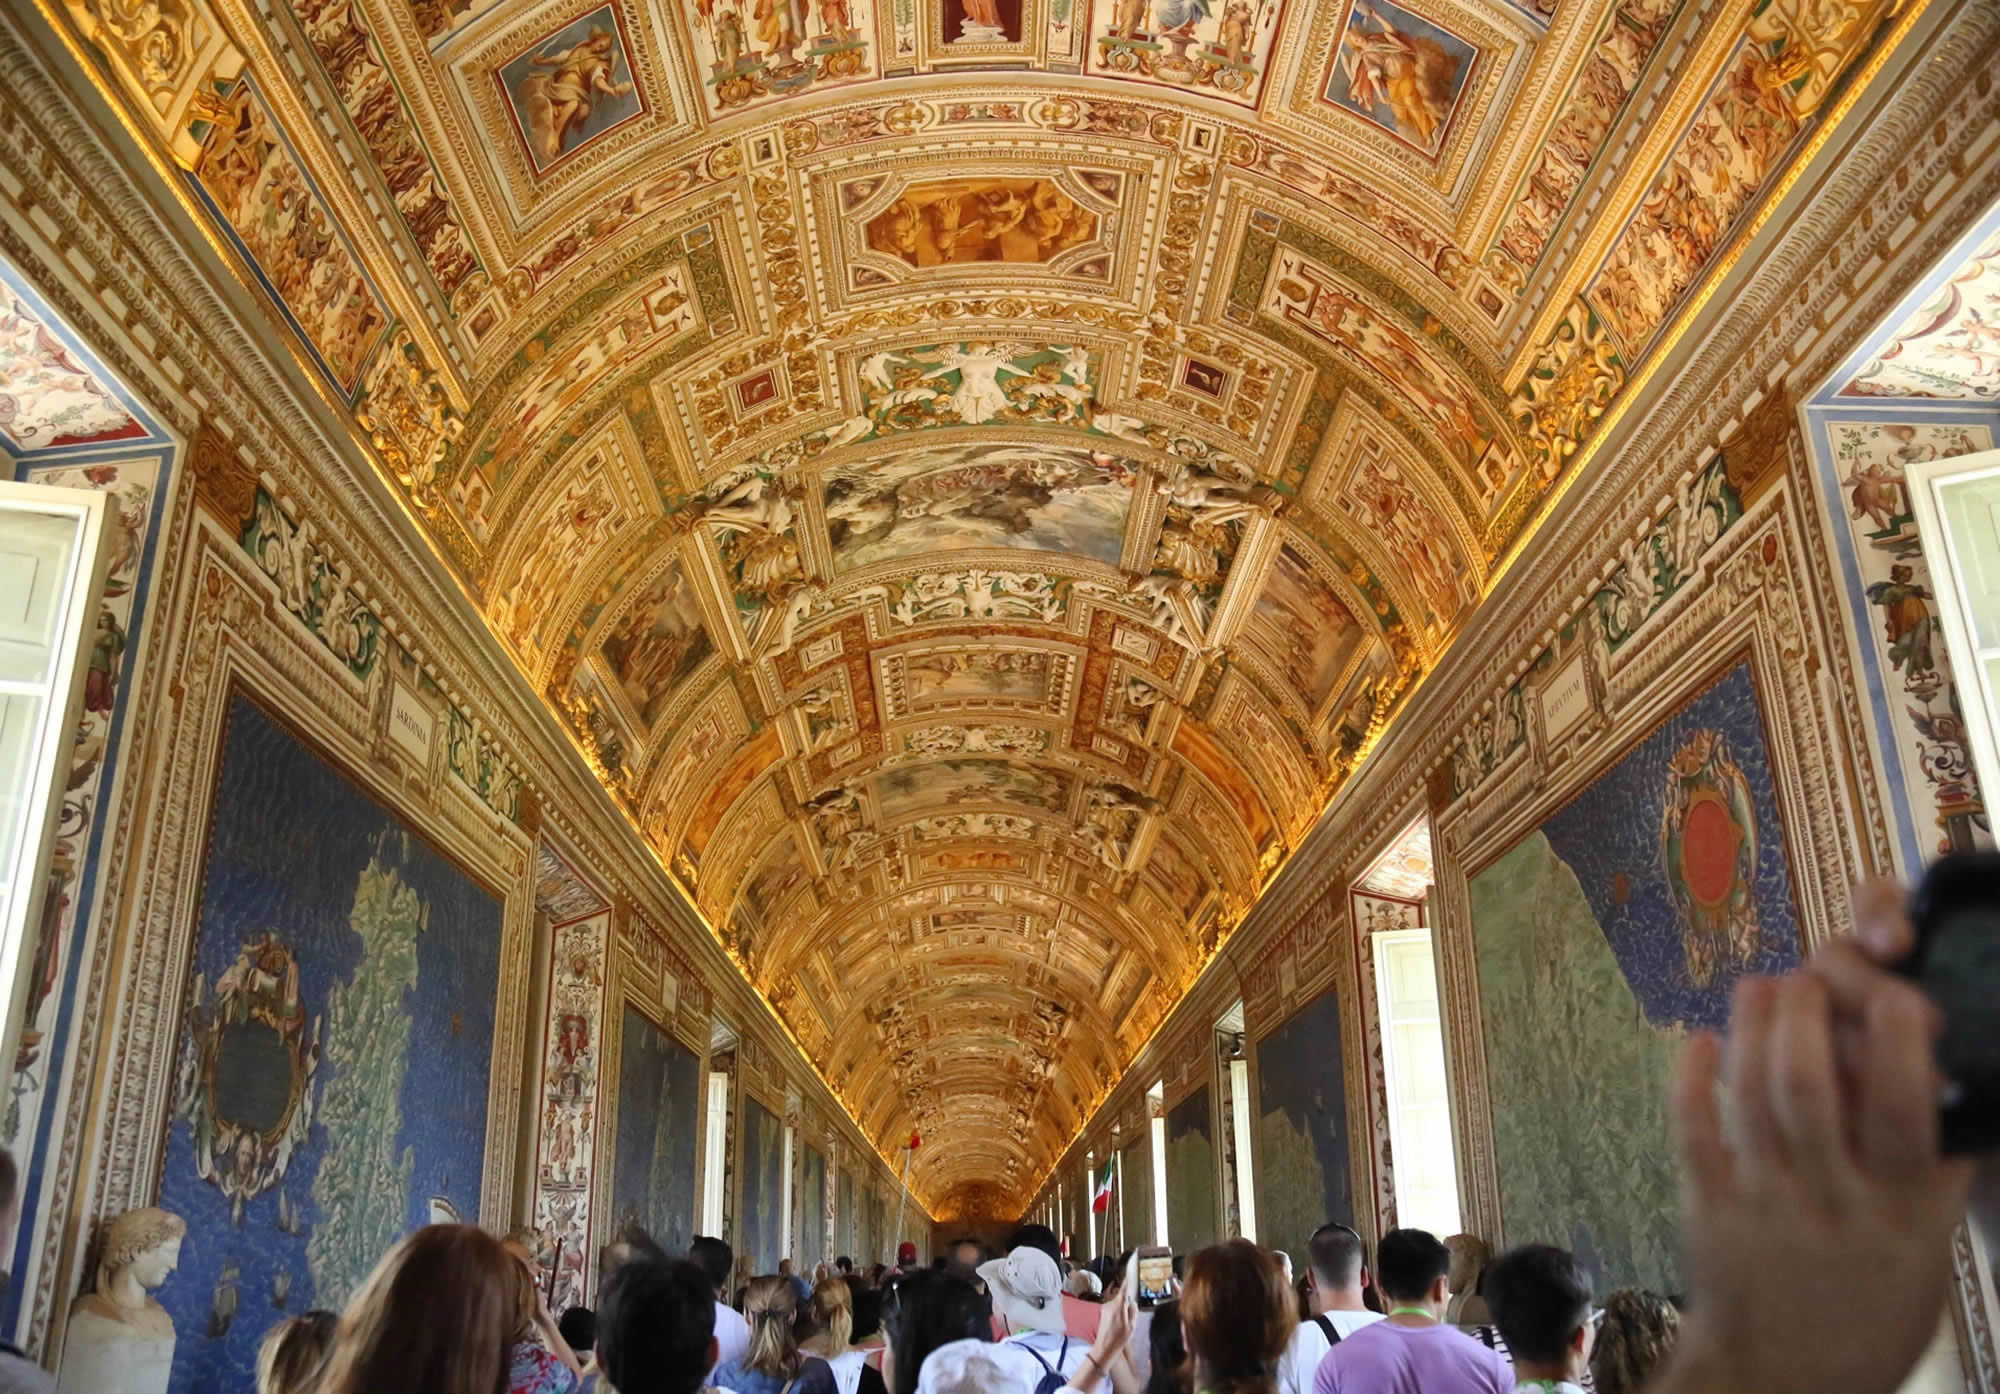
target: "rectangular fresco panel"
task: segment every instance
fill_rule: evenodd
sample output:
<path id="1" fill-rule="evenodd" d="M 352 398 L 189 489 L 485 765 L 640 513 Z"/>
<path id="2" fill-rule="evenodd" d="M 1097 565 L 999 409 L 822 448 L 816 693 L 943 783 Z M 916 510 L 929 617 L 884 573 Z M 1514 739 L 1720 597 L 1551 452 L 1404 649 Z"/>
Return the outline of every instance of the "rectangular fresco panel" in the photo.
<path id="1" fill-rule="evenodd" d="M 1168 1242 L 1176 1253 L 1188 1254 L 1217 1242 L 1217 1201 L 1216 1166 L 1210 1089 L 1205 1085 L 1168 1110 L 1166 1117 L 1166 1185 L 1169 1228 Z"/>
<path id="2" fill-rule="evenodd" d="M 701 1092 L 700 1059 L 628 1002 L 624 1010 L 613 1165 L 609 1237 L 630 1224 L 641 1227 L 672 1253 L 685 1251 L 693 1236 Z"/>
<path id="3" fill-rule="evenodd" d="M 1150 1136 L 1143 1135 L 1121 1151 L 1119 1165 L 1121 1219 L 1125 1247 L 1155 1243 L 1155 1209 Z"/>
<path id="4" fill-rule="evenodd" d="M 1256 1203 L 1259 1242 L 1292 1255 L 1295 1271 L 1304 1272 L 1311 1233 L 1329 1221 L 1353 1224 L 1354 1212 L 1342 1047 L 1341 1012 L 1337 993 L 1327 992 L 1312 1001 L 1256 1043 L 1258 1080 Z"/>
<path id="5" fill-rule="evenodd" d="M 870 0 L 732 0 L 689 0 L 684 9 L 707 108 L 713 116 L 877 76 L 877 64 L 869 38 L 876 25 Z"/>
<path id="6" fill-rule="evenodd" d="M 944 760 L 879 775 L 875 785 L 883 817 L 898 818 L 947 805 L 1007 803 L 1049 813 L 1063 810 L 1069 802 L 1069 785 L 1059 775 L 1002 760 Z"/>
<path id="7" fill-rule="evenodd" d="M 1458 35 L 1388 0 L 1362 0 L 1350 10 L 1324 91 L 1324 99 L 1365 119 L 1425 155 L 1437 155 L 1479 59 L 1479 49 Z"/>
<path id="8" fill-rule="evenodd" d="M 799 1267 L 810 1277 L 813 1266 L 824 1259 L 827 1245 L 827 1234 L 825 1214 L 826 1190 L 826 1162 L 823 1154 L 810 1145 L 804 1145 L 801 1154 L 801 1207 L 798 1249 Z"/>
<path id="9" fill-rule="evenodd" d="M 389 314 L 321 194 L 266 109 L 253 84 L 244 79 L 224 100 L 224 109 L 207 136 L 191 178 L 324 372 L 350 401 L 354 397 L 369 354 L 389 328 Z"/>
<path id="10" fill-rule="evenodd" d="M 1558 812 L 1470 880 L 1470 901 L 1506 1244 L 1545 1240 L 1573 1248 L 1601 1294 L 1628 1284 L 1679 1291 L 1675 1174 L 1664 1113 L 1674 1061 L 1688 1029 L 1724 1027 L 1733 983 L 1746 973 L 1782 973 L 1800 960 L 1800 936 L 1769 753 L 1747 658 L 1697 693 Z"/>
<path id="11" fill-rule="evenodd" d="M 859 1236 L 855 1211 L 855 1194 L 852 1174 L 845 1170 L 840 1170 L 837 1175 L 835 1201 L 835 1242 L 836 1256 L 847 1256 L 861 1262 L 856 1254 Z"/>
<path id="12" fill-rule="evenodd" d="M 179 1333 L 171 1388 L 178 1394 L 253 1388 L 256 1350 L 266 1327 L 281 1313 L 342 1307 L 385 1250 L 409 1229 L 439 1218 L 480 1222 L 485 1132 L 503 924 L 502 904 L 249 700 L 238 695 L 228 709 L 195 930 L 175 1111 L 167 1138 L 159 1203 L 189 1223 L 178 1270 L 158 1294 Z"/>
<path id="13" fill-rule="evenodd" d="M 747 1093 L 743 1103 L 741 1178 L 741 1196 L 738 1215 L 739 1242 L 735 1245 L 740 1256 L 749 1259 L 753 1276 L 775 1273 L 782 1253 L 784 1189 L 783 1128 L 781 1120 Z"/>
<path id="14" fill-rule="evenodd" d="M 611 130 L 643 114 L 647 104 L 635 81 L 621 14 L 616 4 L 608 3 L 560 28 L 500 67 L 495 75 L 535 174 L 541 175 Z"/>
<path id="15" fill-rule="evenodd" d="M 1276 0 L 1094 0 L 1090 9 L 1091 40 L 1087 54 L 1087 71 L 1095 75 L 1189 90 L 1251 107 L 1258 103 L 1270 62 L 1272 42 L 1284 7 Z"/>
<path id="16" fill-rule="evenodd" d="M 1118 458 L 1082 449 L 985 443 L 936 446 L 905 451 L 884 462 L 829 470 L 825 494 L 826 515 L 837 569 L 845 572 L 930 551 L 978 548 L 1042 550 L 1078 555 L 1114 565 L 1120 558 L 1136 467 Z"/>
<path id="17" fill-rule="evenodd" d="M 1251 624 L 1254 633 L 1279 661 L 1282 677 L 1314 711 L 1325 702 L 1361 642 L 1361 631 L 1353 616 L 1328 583 L 1292 543 L 1283 545 L 1255 604 Z"/>
<path id="18" fill-rule="evenodd" d="M 119 396 L 14 290 L 0 283 L 0 447 L 18 453 L 146 438 L 150 433 Z"/>
<path id="19" fill-rule="evenodd" d="M 677 557 L 650 582 L 615 623 L 603 641 L 600 651 L 612 676 L 644 724 L 650 728 L 677 686 L 714 652 L 702 622 L 700 604 L 691 578 Z"/>

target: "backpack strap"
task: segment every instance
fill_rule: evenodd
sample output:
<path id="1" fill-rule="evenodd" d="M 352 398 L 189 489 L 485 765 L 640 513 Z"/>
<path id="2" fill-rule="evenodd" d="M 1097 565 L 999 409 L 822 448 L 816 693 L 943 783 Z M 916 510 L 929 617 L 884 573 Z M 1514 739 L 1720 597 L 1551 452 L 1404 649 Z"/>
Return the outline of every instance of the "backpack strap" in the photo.
<path id="1" fill-rule="evenodd" d="M 1339 1344 L 1342 1338 L 1339 1332 L 1328 1316 L 1322 1313 L 1315 1315 L 1312 1319 L 1326 1338 L 1330 1347 Z"/>
<path id="2" fill-rule="evenodd" d="M 1481 1342 L 1490 1350 L 1497 1350 L 1493 1327 L 1489 1325 L 1482 1325 L 1473 1329 L 1474 1333 Z"/>

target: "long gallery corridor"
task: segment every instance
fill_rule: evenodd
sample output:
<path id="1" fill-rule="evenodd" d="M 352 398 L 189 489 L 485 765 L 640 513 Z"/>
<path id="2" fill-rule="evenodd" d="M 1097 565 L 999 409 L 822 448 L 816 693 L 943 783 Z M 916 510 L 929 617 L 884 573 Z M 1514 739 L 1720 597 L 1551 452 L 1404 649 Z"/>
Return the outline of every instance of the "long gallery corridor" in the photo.
<path id="1" fill-rule="evenodd" d="M 0 1113 L 0 1394 L 663 1394 L 1047 1393 L 1020 1348 L 1091 1394 L 1449 1394 L 1502 1390 L 2000 1394 L 1995 1257 L 1937 1143 L 1927 1020 L 1899 980 L 1900 892 L 1947 854 L 2000 907 L 1986 790 L 2000 775 L 2000 20 L 1994 0 L 9 0 L 0 10 L 0 1049 L 12 1077 Z M 1952 1061 L 1996 1058 L 1947 1009 L 1937 1057 L 1969 1101 L 1943 1124 L 1952 1148 L 2000 1115 Z M 1923 982 L 1976 1015 L 2000 994 L 1969 949 Z M 1391 1345 L 1477 1365 L 1458 1376 L 1367 1374 Z M 911 1335 L 973 1305 L 965 1350 Z"/>

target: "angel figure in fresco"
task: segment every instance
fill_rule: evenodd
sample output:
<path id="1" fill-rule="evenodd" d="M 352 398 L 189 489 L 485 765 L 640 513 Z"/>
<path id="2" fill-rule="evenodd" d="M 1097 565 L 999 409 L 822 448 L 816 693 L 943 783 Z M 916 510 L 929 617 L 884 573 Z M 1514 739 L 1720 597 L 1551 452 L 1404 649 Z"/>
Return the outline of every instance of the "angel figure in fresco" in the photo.
<path id="1" fill-rule="evenodd" d="M 1868 517 L 1876 534 L 1885 535 L 1894 531 L 1895 520 L 1910 513 L 1901 471 L 1882 461 L 1877 460 L 1856 466 L 1841 483 L 1849 490 L 1853 518 Z"/>
<path id="2" fill-rule="evenodd" d="M 528 119 L 531 146 L 543 162 L 556 160 L 587 121 L 596 97 L 620 98 L 634 91 L 633 83 L 613 81 L 616 63 L 613 33 L 594 25 L 580 42 L 561 51 L 531 55 L 530 64 L 552 71 L 530 73 L 521 79 L 515 95 Z"/>
<path id="3" fill-rule="evenodd" d="M 1882 611 L 1889 656 L 1895 669 L 1914 679 L 1935 670 L 1935 662 L 1932 647 L 1937 621 L 1930 608 L 1931 593 L 1915 579 L 1913 567 L 1898 562 L 1890 567 L 1890 579 L 1869 584 L 1866 593 L 1869 601 Z"/>
<path id="4" fill-rule="evenodd" d="M 976 424 L 994 420 L 1010 403 L 998 380 L 1001 372 L 1013 372 L 1013 360 L 1019 353 L 1007 346 L 988 343 L 969 343 L 961 347 L 950 346 L 940 349 L 933 361 L 936 365 L 927 376 L 934 379 L 956 371 L 960 382 L 951 397 L 952 405 L 962 423 Z"/>
<path id="5" fill-rule="evenodd" d="M 1390 106 L 1397 129 L 1425 148 L 1432 146 L 1449 116 L 1460 62 L 1433 39 L 1404 34 L 1369 5 L 1361 6 L 1342 39 L 1343 59 L 1351 95 L 1364 110 L 1381 103 Z M 1363 28 L 1364 20 L 1376 28 Z"/>

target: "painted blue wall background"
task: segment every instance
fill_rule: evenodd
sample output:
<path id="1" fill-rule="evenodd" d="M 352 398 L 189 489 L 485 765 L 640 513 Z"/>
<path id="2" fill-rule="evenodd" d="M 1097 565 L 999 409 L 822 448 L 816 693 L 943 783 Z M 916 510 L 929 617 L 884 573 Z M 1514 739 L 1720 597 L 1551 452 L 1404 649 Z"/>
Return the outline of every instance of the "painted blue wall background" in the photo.
<path id="1" fill-rule="evenodd" d="M 428 1219 L 430 1196 L 444 1196 L 467 1222 L 478 1219 L 503 917 L 502 904 L 240 694 L 230 703 L 191 969 L 212 984 L 234 961 L 243 942 L 273 931 L 299 959 L 301 999 L 309 1018 L 324 1018 L 331 988 L 352 978 L 359 961 L 359 940 L 347 923 L 358 879 L 374 855 L 393 866 L 428 908 L 427 929 L 417 938 L 418 982 L 404 997 L 412 1029 L 400 1091 L 398 1142 L 413 1160 L 406 1218 L 412 1228 Z M 305 1254 L 318 1215 L 310 1190 L 330 1142 L 320 1122 L 293 1157 L 281 1191 L 303 1211 L 304 1232 L 293 1236 L 277 1228 L 279 1188 L 258 1195 L 234 1224 L 228 1200 L 195 1172 L 191 1126 L 177 1116 L 169 1132 L 160 1204 L 189 1222 L 179 1268 L 159 1294 L 179 1333 L 172 1389 L 185 1394 L 251 1394 L 257 1343 L 274 1320 L 319 1304 Z M 208 1335 L 217 1280 L 231 1261 L 239 1268 L 237 1313 L 223 1335 Z M 273 1284 L 284 1273 L 292 1284 L 283 1308 L 273 1305 Z M 323 1092 L 332 1080 L 332 1066 L 323 1064 L 314 1088 Z"/>
<path id="2" fill-rule="evenodd" d="M 641 1226 L 671 1252 L 684 1252 L 692 1238 L 698 1146 L 699 1059 L 629 1003 L 624 1007 L 610 1221 L 607 1238 L 628 1222 Z"/>
<path id="3" fill-rule="evenodd" d="M 753 1097 L 745 1093 L 743 1113 L 743 1138 L 740 1253 L 751 1258 L 751 1276 L 775 1274 L 778 1264 L 783 1235 L 783 1141 L 781 1121 Z"/>
<path id="4" fill-rule="evenodd" d="M 1309 1236 L 1328 1220 L 1353 1223 L 1352 1185 L 1343 1065 L 1340 1003 L 1334 991 L 1313 1000 L 1257 1042 L 1259 1155 L 1254 1173 L 1259 1242 L 1292 1255 L 1295 1272 L 1303 1272 Z"/>

